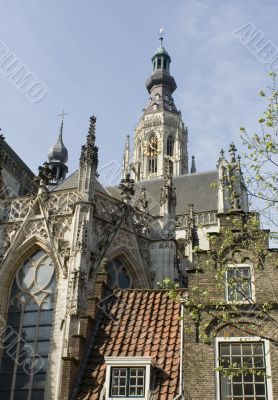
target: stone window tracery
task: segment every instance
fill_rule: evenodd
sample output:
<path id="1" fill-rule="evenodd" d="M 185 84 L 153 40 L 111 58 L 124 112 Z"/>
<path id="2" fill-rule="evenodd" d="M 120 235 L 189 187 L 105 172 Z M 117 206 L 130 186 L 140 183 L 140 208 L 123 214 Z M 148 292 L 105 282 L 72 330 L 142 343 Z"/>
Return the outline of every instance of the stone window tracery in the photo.
<path id="1" fill-rule="evenodd" d="M 38 250 L 20 265 L 12 284 L 9 300 L 9 304 L 6 327 L 3 336 L 2 348 L 3 350 L 0 369 L 0 396 L 1 400 L 38 400 L 44 398 L 48 359 L 54 304 L 55 278 L 55 272 L 53 264 L 49 257 L 45 252 Z"/>
<path id="2" fill-rule="evenodd" d="M 120 289 L 134 288 L 134 285 L 131 277 L 129 273 L 128 269 L 119 258 L 115 258 L 109 263 L 108 270 L 108 284 L 111 289 L 122 288 Z"/>

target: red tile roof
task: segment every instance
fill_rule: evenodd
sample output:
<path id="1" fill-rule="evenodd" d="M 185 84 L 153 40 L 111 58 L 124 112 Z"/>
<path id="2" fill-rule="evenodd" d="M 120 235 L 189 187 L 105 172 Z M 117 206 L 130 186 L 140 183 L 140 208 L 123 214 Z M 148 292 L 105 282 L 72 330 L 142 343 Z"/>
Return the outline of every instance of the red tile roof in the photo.
<path id="1" fill-rule="evenodd" d="M 98 327 L 93 336 L 83 375 L 78 392 L 78 399 L 95 400 L 100 399 L 100 393 L 103 387 L 105 380 L 106 367 L 104 357 L 111 356 L 125 357 L 140 356 L 151 356 L 156 366 L 157 371 L 152 400 L 161 400 L 172 399 L 179 394 L 180 347 L 181 343 L 181 307 L 179 303 L 170 299 L 165 291 L 135 290 L 116 290 L 109 300 L 105 312 L 100 311 Z"/>

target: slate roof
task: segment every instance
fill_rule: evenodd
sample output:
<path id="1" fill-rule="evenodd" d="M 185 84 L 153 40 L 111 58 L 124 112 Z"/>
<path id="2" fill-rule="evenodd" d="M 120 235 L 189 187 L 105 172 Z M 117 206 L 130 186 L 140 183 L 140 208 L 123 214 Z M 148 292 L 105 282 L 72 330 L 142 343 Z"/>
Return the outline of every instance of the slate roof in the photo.
<path id="1" fill-rule="evenodd" d="M 101 310 L 98 318 L 99 324 L 93 335 L 83 374 L 78 390 L 78 400 L 95 400 L 100 399 L 100 394 L 105 381 L 106 368 L 104 357 L 109 356 L 123 357 L 142 356 L 152 357 L 157 371 L 154 387 L 150 400 L 160 400 L 173 399 L 179 392 L 180 349 L 181 345 L 181 305 L 168 297 L 166 291 L 134 289 L 130 290 L 116 290 L 108 307 L 105 314 Z M 109 313 L 113 318 L 108 318 Z"/>
<path id="2" fill-rule="evenodd" d="M 177 204 L 176 209 L 176 214 L 180 215 L 189 214 L 189 209 L 188 205 L 191 201 L 194 205 L 194 212 L 216 211 L 218 208 L 217 190 L 211 186 L 212 184 L 217 182 L 217 171 L 207 171 L 209 172 L 196 173 L 178 176 L 173 178 L 173 182 L 176 189 Z M 149 201 L 149 212 L 153 215 L 158 215 L 159 211 L 160 191 L 164 184 L 163 179 L 155 179 L 151 180 L 143 180 L 135 184 L 135 189 L 136 193 L 131 203 L 136 204 L 140 191 L 141 187 L 145 186 L 147 190 L 147 197 Z M 112 197 L 120 198 L 119 192 L 117 187 L 107 187 L 107 190 Z"/>
<path id="3" fill-rule="evenodd" d="M 70 175 L 63 181 L 58 185 L 54 187 L 51 191 L 57 191 L 71 189 L 77 189 L 78 185 L 79 174 L 79 170 L 76 170 L 75 172 Z M 96 190 L 100 192 L 108 194 L 105 188 L 101 185 L 99 181 L 97 179 L 96 186 Z"/>
<path id="4" fill-rule="evenodd" d="M 194 205 L 194 212 L 198 213 L 199 212 L 214 211 L 218 209 L 217 189 L 213 188 L 212 184 L 217 182 L 217 171 L 207 171 L 209 172 L 195 173 L 173 177 L 173 182 L 176 188 L 177 201 L 176 212 L 177 215 L 184 215 L 189 213 L 189 208 L 188 206 L 191 201 Z M 135 184 L 135 195 L 132 200 L 132 204 L 136 205 L 137 200 L 142 186 L 145 186 L 147 190 L 147 198 L 149 202 L 149 212 L 153 215 L 159 215 L 159 211 L 160 191 L 164 184 L 163 179 L 155 179 L 151 180 L 143 180 Z M 76 189 L 78 185 L 79 170 L 77 170 L 63 181 L 63 182 L 51 190 L 54 191 L 72 189 Z M 97 179 L 96 190 L 109 195 L 119 200 L 121 200 L 118 186 L 108 187 L 104 188 Z"/>

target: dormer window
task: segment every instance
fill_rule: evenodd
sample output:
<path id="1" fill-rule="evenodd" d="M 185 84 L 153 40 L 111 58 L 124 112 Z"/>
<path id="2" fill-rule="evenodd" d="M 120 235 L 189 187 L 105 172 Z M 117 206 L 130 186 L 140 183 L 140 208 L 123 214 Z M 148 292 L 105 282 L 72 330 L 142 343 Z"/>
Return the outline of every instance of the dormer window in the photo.
<path id="1" fill-rule="evenodd" d="M 145 368 L 128 368 L 112 368 L 111 375 L 110 397 L 113 398 L 123 397 L 127 398 L 132 397 L 132 398 L 137 397 L 144 397 L 145 389 L 145 375 L 146 371 Z"/>
<path id="2" fill-rule="evenodd" d="M 149 398 L 151 387 L 151 377 L 154 364 L 151 357 L 105 357 L 105 362 L 107 366 L 106 372 L 105 393 L 105 400 L 116 399 L 122 399 L 131 398 L 135 400 L 146 400 Z"/>

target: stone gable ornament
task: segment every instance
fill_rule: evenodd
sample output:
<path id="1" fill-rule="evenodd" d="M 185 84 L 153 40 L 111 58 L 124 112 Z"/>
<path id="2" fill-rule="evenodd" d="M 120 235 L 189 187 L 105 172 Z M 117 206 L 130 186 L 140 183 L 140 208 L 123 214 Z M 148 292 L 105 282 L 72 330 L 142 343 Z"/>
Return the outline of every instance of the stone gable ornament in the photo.
<path id="1" fill-rule="evenodd" d="M 130 179 L 130 174 L 127 174 L 125 179 L 122 179 L 120 185 L 119 184 L 120 193 L 122 197 L 124 203 L 129 204 L 131 200 L 131 198 L 134 194 L 135 193 L 134 188 L 134 180 L 132 179 Z"/>

